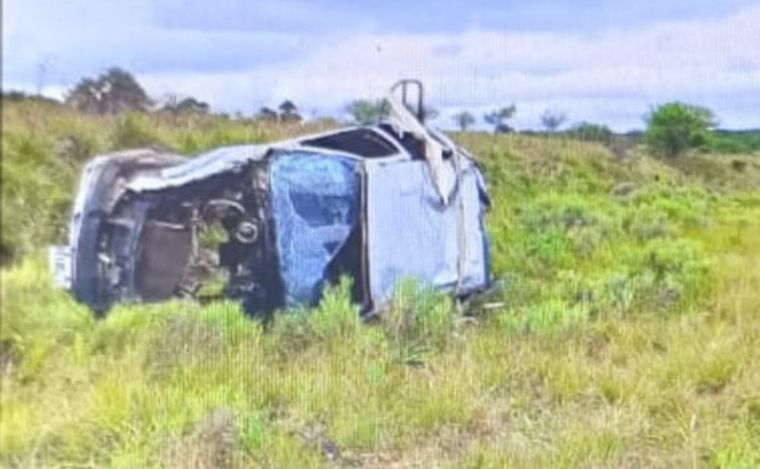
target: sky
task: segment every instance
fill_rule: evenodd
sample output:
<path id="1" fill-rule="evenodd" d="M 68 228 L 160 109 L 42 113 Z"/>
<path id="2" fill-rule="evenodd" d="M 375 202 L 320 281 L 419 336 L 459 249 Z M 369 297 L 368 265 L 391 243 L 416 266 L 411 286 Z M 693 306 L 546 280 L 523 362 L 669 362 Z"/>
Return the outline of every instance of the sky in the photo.
<path id="1" fill-rule="evenodd" d="M 620 132 L 644 127 L 644 116 L 657 104 L 675 100 L 711 107 L 723 128 L 760 128 L 760 1 L 736 0 L 535 0 L 531 1 L 499 0 L 380 0 L 212 0 L 4 0 L 2 26 L 2 87 L 61 97 L 81 78 L 94 76 L 114 65 L 132 71 L 151 96 L 160 100 L 172 94 L 194 97 L 209 102 L 214 110 L 252 114 L 263 105 L 274 106 L 286 98 L 295 102 L 306 117 L 343 114 L 347 102 L 357 98 L 379 98 L 396 79 L 414 77 L 425 81 L 428 103 L 441 113 L 435 124 L 443 128 L 453 127 L 452 114 L 467 109 L 479 117 L 489 110 L 515 103 L 518 111 L 510 122 L 517 129 L 539 128 L 541 115 L 546 109 L 567 114 L 569 125 L 582 121 L 601 122 Z"/>

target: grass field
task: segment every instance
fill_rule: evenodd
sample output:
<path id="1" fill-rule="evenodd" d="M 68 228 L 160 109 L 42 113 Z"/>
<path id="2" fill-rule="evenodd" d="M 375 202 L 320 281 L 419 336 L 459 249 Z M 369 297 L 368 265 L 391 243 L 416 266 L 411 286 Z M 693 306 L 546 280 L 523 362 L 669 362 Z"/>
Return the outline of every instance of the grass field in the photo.
<path id="1" fill-rule="evenodd" d="M 494 273 L 505 286 L 497 309 L 476 306 L 464 317 L 447 297 L 405 283 L 387 314 L 372 324 L 362 324 L 348 300 L 347 284 L 335 286 L 317 309 L 279 315 L 270 331 L 245 318 L 234 303 L 216 303 L 203 307 L 185 302 L 116 308 L 100 321 L 52 286 L 40 247 L 62 237 L 72 188 L 82 162 L 93 152 L 150 144 L 191 152 L 227 143 L 264 141 L 311 130 L 207 117 L 179 118 L 132 115 L 109 119 L 80 116 L 47 104 L 17 103 L 3 107 L 2 329 L 0 333 L 0 465 L 28 467 L 703 467 L 749 468 L 760 466 L 760 164 L 760 155 L 694 153 L 669 162 L 650 158 L 642 147 L 621 152 L 564 138 L 468 133 L 453 136 L 482 160 L 494 202 L 489 218 Z"/>
<path id="2" fill-rule="evenodd" d="M 760 151 L 760 130 L 754 129 L 755 130 L 737 131 L 731 132 L 718 130 L 713 137 L 708 143 L 708 147 L 719 152 L 732 153 L 747 153 Z"/>

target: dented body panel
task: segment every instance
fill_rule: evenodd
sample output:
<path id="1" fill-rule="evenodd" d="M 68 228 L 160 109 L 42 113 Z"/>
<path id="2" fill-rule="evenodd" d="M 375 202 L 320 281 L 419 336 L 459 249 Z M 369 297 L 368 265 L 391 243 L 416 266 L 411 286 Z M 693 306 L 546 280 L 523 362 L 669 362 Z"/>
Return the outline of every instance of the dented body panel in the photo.
<path id="1" fill-rule="evenodd" d="M 239 299 L 248 313 L 264 316 L 279 308 L 316 304 L 325 286 L 346 275 L 353 279 L 352 298 L 368 312 L 388 302 L 398 281 L 409 277 L 463 297 L 486 289 L 490 283 L 487 239 L 483 223 L 488 201 L 483 175 L 471 156 L 439 133 L 424 127 L 404 106 L 392 101 L 391 120 L 374 126 L 352 127 L 265 145 L 242 145 L 220 148 L 191 158 L 146 149 L 96 157 L 84 170 L 72 212 L 68 250 L 50 252 L 59 254 L 54 269 L 76 298 L 101 313 L 117 302 L 160 301 L 175 297 L 193 297 L 201 300 L 222 297 Z M 61 262 L 69 253 L 71 262 Z"/>

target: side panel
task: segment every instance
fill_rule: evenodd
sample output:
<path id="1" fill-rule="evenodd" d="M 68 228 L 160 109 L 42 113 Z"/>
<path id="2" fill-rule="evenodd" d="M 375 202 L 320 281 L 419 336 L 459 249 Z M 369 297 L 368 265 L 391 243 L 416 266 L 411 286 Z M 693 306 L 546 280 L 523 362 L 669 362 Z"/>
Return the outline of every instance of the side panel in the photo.
<path id="1" fill-rule="evenodd" d="M 426 162 L 422 161 L 388 163 L 367 163 L 367 222 L 370 290 L 375 304 L 380 304 L 390 299 L 398 281 L 411 277 L 426 285 L 463 294 L 486 287 L 489 280 L 488 272 L 486 239 L 483 227 L 484 208 L 480 175 L 473 164 L 465 162 L 460 186 L 449 203 L 444 206 L 432 182 Z M 454 175 L 452 164 L 447 160 L 442 169 Z M 459 278 L 460 266 L 463 276 Z"/>

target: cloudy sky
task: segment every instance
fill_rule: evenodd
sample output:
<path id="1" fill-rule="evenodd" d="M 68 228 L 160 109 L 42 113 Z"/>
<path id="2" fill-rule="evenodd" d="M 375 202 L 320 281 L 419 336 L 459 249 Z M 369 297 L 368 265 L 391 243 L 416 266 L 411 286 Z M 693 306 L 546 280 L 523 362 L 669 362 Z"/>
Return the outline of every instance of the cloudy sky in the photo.
<path id="1" fill-rule="evenodd" d="M 723 128 L 760 127 L 760 0 L 614 0 L 461 0 L 383 1 L 308 0 L 3 0 L 3 88 L 36 91 L 59 97 L 82 76 L 92 76 L 115 64 L 133 72 L 151 95 L 160 98 L 170 93 L 193 96 L 207 101 L 217 110 L 248 113 L 290 97 L 307 116 L 340 113 L 346 102 L 355 97 L 380 97 L 389 84 L 401 77 L 419 77 L 428 85 L 430 103 L 441 111 L 439 126 L 451 127 L 450 114 L 465 108 L 478 113 L 514 102 L 519 109 L 512 123 L 519 128 L 538 127 L 540 114 L 547 108 L 565 112 L 571 122 L 586 120 L 606 123 L 617 130 L 640 128 L 651 105 L 675 99 L 705 105 L 715 110 Z"/>

